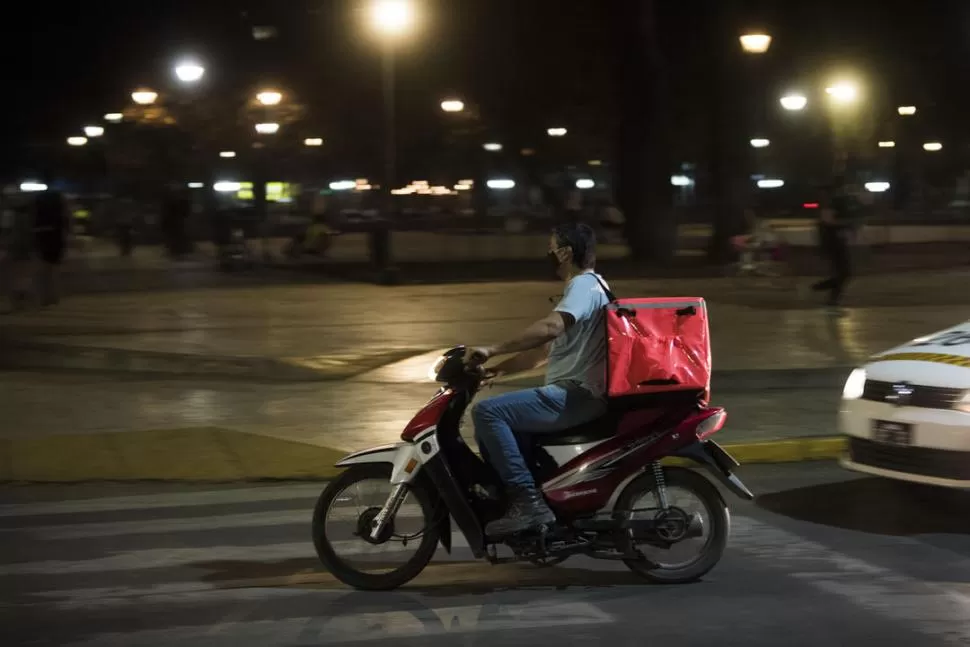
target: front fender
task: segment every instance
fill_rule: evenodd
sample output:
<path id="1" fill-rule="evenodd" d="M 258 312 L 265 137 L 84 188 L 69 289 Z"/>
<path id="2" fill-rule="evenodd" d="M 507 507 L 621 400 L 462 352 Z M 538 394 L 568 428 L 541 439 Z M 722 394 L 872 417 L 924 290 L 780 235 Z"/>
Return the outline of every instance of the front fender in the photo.
<path id="1" fill-rule="evenodd" d="M 398 448 L 405 443 L 396 443 L 376 447 L 356 452 L 348 455 L 336 463 L 336 467 L 348 467 L 353 465 L 375 463 L 386 463 L 393 464 Z"/>

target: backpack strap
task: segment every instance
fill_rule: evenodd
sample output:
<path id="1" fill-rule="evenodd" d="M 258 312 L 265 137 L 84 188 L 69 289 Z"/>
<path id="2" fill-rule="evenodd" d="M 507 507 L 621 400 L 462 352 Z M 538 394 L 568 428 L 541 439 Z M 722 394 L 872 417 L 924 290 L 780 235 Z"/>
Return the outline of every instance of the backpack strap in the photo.
<path id="1" fill-rule="evenodd" d="M 616 303 L 617 299 L 614 294 L 607 286 L 599 277 L 595 272 L 589 272 L 597 282 L 603 290 L 608 299 L 610 303 Z"/>

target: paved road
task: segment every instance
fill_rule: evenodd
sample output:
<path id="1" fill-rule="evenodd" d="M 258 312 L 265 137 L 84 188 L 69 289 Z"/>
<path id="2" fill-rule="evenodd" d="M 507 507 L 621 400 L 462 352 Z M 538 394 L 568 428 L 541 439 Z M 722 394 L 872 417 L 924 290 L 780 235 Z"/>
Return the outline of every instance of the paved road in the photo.
<path id="1" fill-rule="evenodd" d="M 760 496 L 757 504 L 735 503 L 733 537 L 722 563 L 701 583 L 676 587 L 648 587 L 614 564 L 575 559 L 548 571 L 522 565 L 494 567 L 469 561 L 467 551 L 439 555 L 435 564 L 406 590 L 385 594 L 351 593 L 320 569 L 308 537 L 310 511 L 320 486 L 311 484 L 221 488 L 166 488 L 125 485 L 3 489 L 0 510 L 0 616 L 7 644 L 147 647 L 194 646 L 271 647 L 289 645 L 371 644 L 404 646 L 609 644 L 634 647 L 646 644 L 763 646 L 872 645 L 970 645 L 970 529 L 966 496 L 853 477 L 828 464 L 804 464 L 799 466 L 746 468 L 742 475 Z"/>

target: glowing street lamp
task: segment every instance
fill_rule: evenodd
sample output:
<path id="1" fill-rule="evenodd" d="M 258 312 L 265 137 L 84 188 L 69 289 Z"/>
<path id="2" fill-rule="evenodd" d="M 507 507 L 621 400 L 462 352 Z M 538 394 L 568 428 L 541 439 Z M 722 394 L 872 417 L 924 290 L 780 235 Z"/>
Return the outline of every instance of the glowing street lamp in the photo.
<path id="1" fill-rule="evenodd" d="M 275 106 L 281 103 L 282 99 L 282 95 L 280 92 L 273 90 L 265 90 L 257 93 L 257 99 L 259 103 L 265 106 Z"/>
<path id="2" fill-rule="evenodd" d="M 68 145 L 76 147 L 87 145 L 88 141 L 87 137 L 81 136 L 72 136 L 67 138 Z"/>
<path id="3" fill-rule="evenodd" d="M 131 98 L 136 104 L 143 105 L 150 105 L 155 103 L 158 97 L 157 92 L 149 89 L 140 89 L 131 93 Z"/>
<path id="4" fill-rule="evenodd" d="M 318 147 L 323 145 L 323 138 L 306 138 L 304 141 L 304 145 L 310 147 Z"/>
<path id="5" fill-rule="evenodd" d="M 770 140 L 765 138 L 756 138 L 750 140 L 750 145 L 754 148 L 767 148 L 770 144 Z"/>
<path id="6" fill-rule="evenodd" d="M 772 36 L 762 33 L 749 33 L 738 37 L 742 48 L 746 53 L 755 54 L 763 54 L 769 50 L 772 40 Z"/>
<path id="7" fill-rule="evenodd" d="M 103 126 L 89 125 L 83 128 L 85 135 L 89 138 L 94 138 L 103 136 L 104 132 Z"/>
<path id="8" fill-rule="evenodd" d="M 260 123 L 255 125 L 255 129 L 257 133 L 262 134 L 275 134 L 279 131 L 280 125 L 274 122 L 267 123 Z"/>
<path id="9" fill-rule="evenodd" d="M 911 116 L 916 114 L 917 110 L 916 106 L 899 106 L 897 109 L 899 115 L 904 116 Z"/>
<path id="10" fill-rule="evenodd" d="M 848 82 L 840 82 L 832 86 L 827 87 L 825 91 L 835 102 L 842 104 L 847 104 L 854 103 L 858 98 L 858 87 L 854 83 Z"/>
<path id="11" fill-rule="evenodd" d="M 183 83 L 190 84 L 196 83 L 201 80 L 205 73 L 205 68 L 197 62 L 193 61 L 185 61 L 178 64 L 174 69 L 175 74 L 179 81 Z"/>
<path id="12" fill-rule="evenodd" d="M 894 148 L 896 144 L 893 140 L 878 141 L 878 148 Z"/>
<path id="13" fill-rule="evenodd" d="M 219 154 L 220 158 L 230 159 L 236 157 L 236 152 L 234 151 L 221 151 Z"/>
<path id="14" fill-rule="evenodd" d="M 547 134 L 551 137 L 561 137 L 565 136 L 568 132 L 566 128 L 560 127 L 556 127 L 547 129 Z"/>
<path id="15" fill-rule="evenodd" d="M 930 152 L 937 152 L 943 149 L 942 143 L 938 142 L 927 142 L 923 144 L 923 150 Z"/>
<path id="16" fill-rule="evenodd" d="M 447 99 L 442 101 L 440 105 L 442 110 L 445 112 L 453 113 L 462 112 L 465 107 L 463 101 L 456 99 Z"/>
<path id="17" fill-rule="evenodd" d="M 483 145 L 484 150 L 491 152 L 499 152 L 503 150 L 503 144 L 496 142 L 488 142 Z"/>
<path id="18" fill-rule="evenodd" d="M 370 20 L 373 27 L 380 34 L 387 37 L 398 37 L 410 31 L 414 24 L 415 18 L 413 4 L 407 0 L 377 0 L 370 6 Z"/>
<path id="19" fill-rule="evenodd" d="M 103 116 L 104 120 L 110 123 L 120 123 L 123 119 L 123 113 L 108 113 Z"/>
<path id="20" fill-rule="evenodd" d="M 793 93 L 781 97 L 780 102 L 781 106 L 786 110 L 791 111 L 801 111 L 807 106 L 807 99 L 803 94 Z"/>

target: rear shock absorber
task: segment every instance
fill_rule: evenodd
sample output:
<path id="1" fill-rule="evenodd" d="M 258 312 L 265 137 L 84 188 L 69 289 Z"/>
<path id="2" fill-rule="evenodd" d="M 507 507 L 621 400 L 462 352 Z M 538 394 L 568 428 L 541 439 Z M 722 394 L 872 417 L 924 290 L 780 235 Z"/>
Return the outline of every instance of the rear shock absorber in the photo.
<path id="1" fill-rule="evenodd" d="M 665 477 L 662 465 L 659 461 L 654 461 L 652 464 L 652 469 L 656 487 L 657 495 L 661 510 L 666 511 L 668 506 Z"/>

